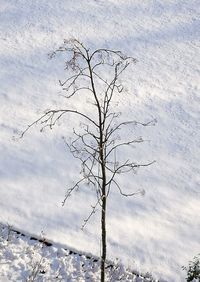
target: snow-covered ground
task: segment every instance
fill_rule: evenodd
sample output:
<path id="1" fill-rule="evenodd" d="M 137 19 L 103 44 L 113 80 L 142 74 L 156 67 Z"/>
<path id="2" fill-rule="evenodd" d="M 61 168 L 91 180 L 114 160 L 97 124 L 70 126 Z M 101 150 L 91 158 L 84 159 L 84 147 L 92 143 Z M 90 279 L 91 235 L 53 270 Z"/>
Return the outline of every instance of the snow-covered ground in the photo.
<path id="1" fill-rule="evenodd" d="M 28 236 L 17 231 L 13 231 L 10 226 L 0 226 L 0 263 L 1 267 L 0 276 L 0 281 L 4 282 L 9 281 L 31 282 L 36 281 L 58 281 L 79 282 L 88 281 L 88 282 L 100 280 L 100 261 L 98 258 L 87 255 L 88 254 L 77 253 L 71 250 L 68 250 L 60 246 L 55 246 L 45 240 L 44 233 L 38 238 Z M 146 274 L 145 277 L 138 273 L 134 273 L 130 270 L 127 269 L 121 264 L 116 261 L 115 264 L 109 261 L 106 265 L 106 281 L 111 282 L 121 281 L 140 282 L 157 282 L 151 278 L 149 274 Z"/>
<path id="2" fill-rule="evenodd" d="M 156 118 L 157 126 L 137 129 L 130 128 L 126 135 L 133 133 L 151 141 L 137 146 L 130 154 L 134 160 L 141 161 L 157 160 L 156 164 L 146 169 L 142 169 L 123 183 L 128 192 L 144 188 L 146 192 L 144 197 L 139 196 L 125 200 L 113 189 L 109 202 L 108 219 L 108 255 L 111 260 L 117 258 L 129 267 L 144 272 L 151 272 L 154 277 L 168 281 L 184 281 L 184 274 L 181 267 L 200 251 L 200 188 L 199 147 L 200 113 L 199 107 L 200 97 L 200 56 L 199 52 L 200 42 L 200 1 L 190 0 L 143 0 L 90 0 L 86 1 L 76 0 L 0 0 L 0 172 L 0 221 L 32 234 L 39 235 L 43 230 L 51 240 L 79 250 L 99 255 L 100 251 L 99 214 L 95 214 L 84 230 L 80 230 L 83 220 L 87 217 L 94 202 L 93 192 L 86 187 L 74 194 L 63 208 L 61 205 L 66 189 L 79 178 L 79 165 L 68 152 L 62 140 L 62 135 L 70 136 L 73 124 L 79 122 L 71 116 L 64 125 L 40 134 L 39 128 L 34 129 L 21 140 L 16 141 L 13 137 L 47 108 L 63 106 L 66 101 L 62 98 L 58 80 L 65 77 L 63 58 L 49 60 L 47 54 L 59 46 L 65 38 L 77 37 L 87 45 L 93 48 L 105 47 L 119 50 L 138 59 L 138 63 L 127 71 L 125 83 L 129 93 L 120 100 L 119 108 L 124 109 L 124 118 L 145 121 Z"/>

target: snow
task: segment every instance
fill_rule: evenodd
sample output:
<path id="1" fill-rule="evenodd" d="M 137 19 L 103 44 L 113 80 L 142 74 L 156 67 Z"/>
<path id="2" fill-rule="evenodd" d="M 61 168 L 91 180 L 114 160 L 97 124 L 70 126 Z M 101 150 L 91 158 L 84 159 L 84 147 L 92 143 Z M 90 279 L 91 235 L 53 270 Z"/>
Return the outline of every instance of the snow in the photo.
<path id="1" fill-rule="evenodd" d="M 59 246 L 50 245 L 51 243 L 47 242 L 43 233 L 39 238 L 30 237 L 18 231 L 13 231 L 10 226 L 0 226 L 0 254 L 1 264 L 0 281 L 4 282 L 9 281 L 56 281 L 81 282 L 82 281 L 99 281 L 100 277 L 100 260 L 94 257 L 85 254 L 77 253 Z M 115 262 L 115 264 L 109 262 L 106 266 L 107 269 L 106 274 L 106 281 L 112 282 L 117 281 L 147 282 L 152 280 L 149 275 L 145 277 L 135 273 L 130 270 L 124 268 L 122 264 Z"/>
<path id="2" fill-rule="evenodd" d="M 125 1 L 113 0 L 66 1 L 58 0 L 41 1 L 35 0 L 0 0 L 0 100 L 0 220 L 28 233 L 39 235 L 43 230 L 50 240 L 86 252 L 90 252 L 98 256 L 100 251 L 99 213 L 95 214 L 84 230 L 80 230 L 81 225 L 90 212 L 94 199 L 93 191 L 85 186 L 69 199 L 64 207 L 60 206 L 66 191 L 79 177 L 79 165 L 68 152 L 61 137 L 71 135 L 72 126 L 80 124 L 72 115 L 62 124 L 51 132 L 47 131 L 41 134 L 38 128 L 32 129 L 22 140 L 16 140 L 17 132 L 22 130 L 48 108 L 54 108 L 65 103 L 58 83 L 65 75 L 62 57 L 52 60 L 48 60 L 48 53 L 62 44 L 64 38 L 76 37 L 92 48 L 107 47 L 119 50 L 136 58 L 139 62 L 126 73 L 125 84 L 128 91 L 127 96 L 122 97 L 118 109 L 123 110 L 125 120 L 135 119 L 142 122 L 156 118 L 157 122 L 156 126 L 145 128 L 131 128 L 126 132 L 127 136 L 133 134 L 150 141 L 139 145 L 128 153 L 135 159 L 142 162 L 156 159 L 156 164 L 146 169 L 139 170 L 137 175 L 121 180 L 127 191 L 146 190 L 145 197 L 138 196 L 128 199 L 121 198 L 117 191 L 111 191 L 108 213 L 108 257 L 113 260 L 117 257 L 127 266 L 143 272 L 151 272 L 154 277 L 168 281 L 183 281 L 185 275 L 180 266 L 184 265 L 200 251 L 199 231 L 200 227 L 200 199 L 199 136 L 200 122 L 199 101 L 200 29 L 199 18 L 200 8 L 199 1 L 174 0 L 148 1 L 129 0 Z M 83 101 L 76 101 L 78 106 Z"/>

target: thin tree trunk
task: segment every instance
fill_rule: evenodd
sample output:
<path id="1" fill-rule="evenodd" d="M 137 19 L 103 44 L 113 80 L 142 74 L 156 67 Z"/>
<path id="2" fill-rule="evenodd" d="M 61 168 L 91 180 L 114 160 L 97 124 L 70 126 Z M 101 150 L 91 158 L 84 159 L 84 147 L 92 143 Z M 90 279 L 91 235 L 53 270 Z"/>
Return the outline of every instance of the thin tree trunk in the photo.
<path id="1" fill-rule="evenodd" d="M 106 204 L 107 200 L 106 189 L 106 171 L 104 155 L 104 150 L 103 135 L 103 131 L 101 126 L 100 129 L 100 152 L 99 150 L 101 163 L 102 179 L 102 185 L 101 189 L 102 193 L 102 197 L 101 216 L 101 241 L 102 245 L 101 256 L 101 282 L 105 282 L 105 271 L 106 251 Z"/>
<path id="2" fill-rule="evenodd" d="M 102 182 L 101 193 L 102 191 L 102 198 L 101 219 L 101 241 L 102 245 L 101 260 L 101 282 L 105 282 L 105 271 L 106 251 L 106 171 L 105 167 L 104 150 L 103 131 L 102 118 L 101 107 L 96 93 L 95 84 L 94 86 L 93 72 L 91 67 L 90 60 L 88 52 L 87 53 L 87 61 L 89 70 L 92 89 L 96 103 L 97 109 L 98 109 L 99 125 L 99 129 L 100 137 L 99 135 L 100 140 L 99 145 L 99 155 L 101 162 Z"/>
<path id="3" fill-rule="evenodd" d="M 101 217 L 101 222 L 102 240 L 101 238 L 102 246 L 101 263 L 101 282 L 104 282 L 105 280 L 105 269 L 106 251 L 106 193 L 105 195 L 106 190 L 104 186 L 102 190 L 103 194 L 102 204 Z"/>

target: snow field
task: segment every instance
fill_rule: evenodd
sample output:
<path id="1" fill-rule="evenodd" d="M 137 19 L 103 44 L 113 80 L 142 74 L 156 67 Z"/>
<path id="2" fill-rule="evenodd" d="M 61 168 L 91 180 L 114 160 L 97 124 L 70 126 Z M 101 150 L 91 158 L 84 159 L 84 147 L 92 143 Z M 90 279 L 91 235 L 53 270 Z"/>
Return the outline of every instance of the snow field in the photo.
<path id="1" fill-rule="evenodd" d="M 93 192 L 85 186 L 72 196 L 65 207 L 60 206 L 65 192 L 79 177 L 79 165 L 66 149 L 61 136 L 70 137 L 72 127 L 79 124 L 79 119 L 75 120 L 73 116 L 67 117 L 61 125 L 51 132 L 39 133 L 39 127 L 32 130 L 23 140 L 13 141 L 13 137 L 48 108 L 63 106 L 69 106 L 62 97 L 58 81 L 66 76 L 63 57 L 50 61 L 47 54 L 62 44 L 64 38 L 76 37 L 92 48 L 106 47 L 120 50 L 136 58 L 139 62 L 129 70 L 124 80 L 128 93 L 121 97 L 117 110 L 123 110 L 125 120 L 133 119 L 144 122 L 156 118 L 157 122 L 156 126 L 145 128 L 140 127 L 128 129 L 124 136 L 140 136 L 149 141 L 127 152 L 137 162 L 156 160 L 156 164 L 150 168 L 140 170 L 137 175 L 120 181 L 127 192 L 143 189 L 147 192 L 144 197 L 139 196 L 131 199 L 123 199 L 116 190 L 111 191 L 108 216 L 108 251 L 109 259 L 120 258 L 125 265 L 143 272 L 150 272 L 158 279 L 179 282 L 184 281 L 184 273 L 181 268 L 200 250 L 199 232 L 200 228 L 200 195 L 199 191 L 200 175 L 199 160 L 200 150 L 199 143 L 200 115 L 199 106 L 200 98 L 199 94 L 200 36 L 199 20 L 200 10 L 199 1 L 174 0 L 126 1 L 109 1 L 51 0 L 47 1 L 31 0 L 0 0 L 0 184 L 0 221 L 39 236 L 42 230 L 55 242 L 99 256 L 99 213 L 95 215 L 84 231 L 80 231 L 81 224 L 90 212 L 90 207 L 94 202 Z M 83 108 L 81 99 L 74 104 Z M 90 111 L 88 104 L 85 110 Z"/>

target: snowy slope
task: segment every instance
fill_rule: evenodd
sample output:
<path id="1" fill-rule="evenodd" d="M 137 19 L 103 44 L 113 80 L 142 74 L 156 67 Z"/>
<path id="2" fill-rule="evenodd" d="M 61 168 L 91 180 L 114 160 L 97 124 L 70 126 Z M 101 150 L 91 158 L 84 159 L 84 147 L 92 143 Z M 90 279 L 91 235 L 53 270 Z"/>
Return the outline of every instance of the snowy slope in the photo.
<path id="1" fill-rule="evenodd" d="M 120 50 L 137 58 L 139 62 L 128 71 L 125 83 L 129 93 L 122 98 L 119 108 L 124 109 L 125 119 L 136 119 L 143 122 L 156 117 L 158 122 L 155 127 L 131 129 L 126 133 L 142 136 L 151 141 L 140 145 L 130 152 L 133 159 L 144 161 L 156 159 L 156 165 L 140 170 L 138 174 L 123 183 L 127 190 L 145 189 L 147 195 L 128 199 L 121 198 L 116 191 L 112 191 L 112 197 L 109 202 L 108 227 L 108 250 L 109 258 L 118 258 L 127 265 L 145 272 L 149 271 L 156 277 L 168 281 L 183 281 L 185 275 L 181 269 L 200 249 L 199 227 L 200 202 L 199 133 L 200 125 L 199 120 L 200 84 L 199 73 L 200 57 L 199 53 L 200 39 L 200 1 L 165 0 L 161 1 L 151 0 L 142 1 L 136 0 L 91 0 L 87 1 L 53 0 L 46 1 L 32 0 L 0 0 L 0 167 L 0 221 L 37 235 L 43 230 L 51 240 L 84 251 L 99 255 L 99 214 L 94 216 L 83 232 L 79 229 L 90 211 L 90 205 L 94 203 L 93 193 L 86 187 L 74 194 L 63 208 L 61 205 L 66 189 L 78 179 L 79 166 L 66 149 L 60 136 L 70 136 L 74 119 L 71 115 L 64 125 L 51 132 L 40 133 L 38 128 L 32 130 L 21 141 L 14 141 L 12 137 L 17 135 L 17 131 L 23 129 L 47 108 L 56 107 L 66 102 L 60 95 L 61 90 L 58 84 L 58 79 L 65 77 L 62 58 L 49 60 L 47 54 L 59 46 L 65 38 L 76 37 L 93 48 L 106 47 Z"/>
<path id="2" fill-rule="evenodd" d="M 53 245 L 49 242 L 47 242 L 43 234 L 38 238 L 28 236 L 17 231 L 13 231 L 10 227 L 4 226 L 0 226 L 0 258 L 1 264 L 0 281 L 4 282 L 11 281 L 31 282 L 32 281 L 58 281 L 79 282 L 88 281 L 88 282 L 100 280 L 100 260 L 87 254 L 77 253 L 71 250 L 66 249 L 61 246 Z M 111 282 L 119 281 L 142 282 L 157 282 L 149 276 L 144 277 L 137 273 L 133 273 L 132 271 L 127 269 L 122 265 L 116 262 L 115 264 L 109 261 L 106 267 L 106 281 Z"/>

